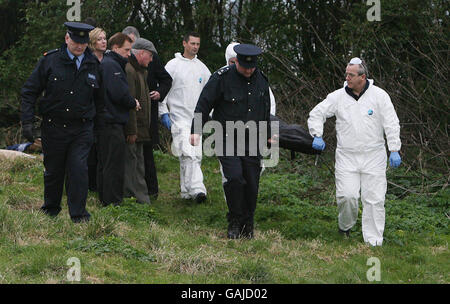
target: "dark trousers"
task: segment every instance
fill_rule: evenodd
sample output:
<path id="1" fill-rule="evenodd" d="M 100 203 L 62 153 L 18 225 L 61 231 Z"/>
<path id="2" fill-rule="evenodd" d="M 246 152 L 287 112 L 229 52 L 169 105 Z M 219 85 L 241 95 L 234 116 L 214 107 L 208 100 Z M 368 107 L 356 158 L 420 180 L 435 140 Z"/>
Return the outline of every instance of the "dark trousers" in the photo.
<path id="1" fill-rule="evenodd" d="M 229 211 L 227 215 L 227 218 L 229 222 L 236 220 L 242 225 L 248 223 L 253 223 L 254 212 L 255 212 L 258 193 L 260 173 L 261 172 L 260 159 L 259 157 L 240 156 L 225 156 L 221 157 L 218 157 L 222 168 L 223 175 L 226 180 L 223 185 Z"/>
<path id="2" fill-rule="evenodd" d="M 97 167 L 97 188 L 99 199 L 103 205 L 118 204 L 123 201 L 124 175 L 125 165 L 125 150 L 126 140 L 123 125 L 119 124 L 105 124 L 98 128 L 97 149 L 98 162 Z"/>
<path id="3" fill-rule="evenodd" d="M 90 215 L 85 208 L 88 190 L 88 183 L 87 160 L 89 152 L 94 140 L 92 121 L 86 121 L 55 123 L 54 120 L 44 119 L 41 125 L 42 149 L 43 149 L 45 170 L 44 175 L 44 204 L 41 208 L 45 213 L 56 216 L 61 210 L 61 202 L 64 184 L 65 180 L 68 207 L 70 216 L 74 220 L 82 218 L 89 218 Z"/>
<path id="4" fill-rule="evenodd" d="M 153 147 L 152 143 L 145 143 L 143 146 L 144 159 L 145 171 L 145 179 L 147 186 L 149 195 L 157 195 L 158 193 L 158 182 L 156 170 L 153 153 Z"/>
<path id="5" fill-rule="evenodd" d="M 91 191 L 97 191 L 97 180 L 96 182 L 97 176 L 97 152 L 96 143 L 94 143 L 91 148 L 89 153 L 87 163 L 88 161 L 88 181 L 89 181 L 88 185 L 88 189 Z"/>

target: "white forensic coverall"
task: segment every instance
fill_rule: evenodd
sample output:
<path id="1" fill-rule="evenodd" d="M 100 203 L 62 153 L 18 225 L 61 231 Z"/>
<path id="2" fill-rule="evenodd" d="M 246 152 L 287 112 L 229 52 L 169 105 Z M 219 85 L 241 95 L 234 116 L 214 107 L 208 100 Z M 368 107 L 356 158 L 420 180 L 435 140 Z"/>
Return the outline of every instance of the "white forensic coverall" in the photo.
<path id="1" fill-rule="evenodd" d="M 362 218 L 362 230 L 364 241 L 374 246 L 381 246 L 383 241 L 383 235 L 385 224 L 385 209 L 384 204 L 387 187 L 386 174 L 387 159 L 384 136 L 386 136 L 389 151 L 399 151 L 401 147 L 399 120 L 389 96 L 385 91 L 373 84 L 371 78 L 369 87 L 357 101 L 342 88 L 331 93 L 309 113 L 308 125 L 310 134 L 317 137 L 323 137 L 323 126 L 327 118 L 336 116 L 336 129 L 337 143 L 335 161 L 336 195 L 339 214 L 338 218 L 339 228 L 345 232 L 354 226 L 358 217 L 358 200 L 361 192 L 361 200 L 363 205 Z"/>
<path id="2" fill-rule="evenodd" d="M 159 116 L 168 113 L 172 123 L 171 130 L 173 140 L 172 145 L 172 153 L 179 157 L 180 165 L 180 179 L 181 197 L 187 199 L 195 198 L 197 194 L 202 193 L 207 194 L 206 189 L 203 183 L 203 175 L 201 169 L 202 149 L 201 145 L 193 146 L 189 143 L 189 138 L 191 131 L 191 126 L 195 108 L 202 89 L 206 84 L 211 74 L 208 68 L 196 56 L 192 60 L 184 57 L 180 53 L 176 53 L 174 58 L 167 63 L 165 68 L 171 76 L 173 80 L 171 89 L 162 103 L 159 104 Z"/>

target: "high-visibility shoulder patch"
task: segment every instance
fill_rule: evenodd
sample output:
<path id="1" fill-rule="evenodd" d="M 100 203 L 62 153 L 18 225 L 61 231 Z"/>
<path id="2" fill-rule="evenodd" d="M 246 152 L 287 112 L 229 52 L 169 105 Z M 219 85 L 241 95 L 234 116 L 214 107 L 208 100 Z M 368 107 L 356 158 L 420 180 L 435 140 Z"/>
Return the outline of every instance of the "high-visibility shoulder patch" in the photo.
<path id="1" fill-rule="evenodd" d="M 46 52 L 42 55 L 47 56 L 48 55 L 56 52 L 60 50 L 57 48 L 58 49 L 54 49 Z"/>

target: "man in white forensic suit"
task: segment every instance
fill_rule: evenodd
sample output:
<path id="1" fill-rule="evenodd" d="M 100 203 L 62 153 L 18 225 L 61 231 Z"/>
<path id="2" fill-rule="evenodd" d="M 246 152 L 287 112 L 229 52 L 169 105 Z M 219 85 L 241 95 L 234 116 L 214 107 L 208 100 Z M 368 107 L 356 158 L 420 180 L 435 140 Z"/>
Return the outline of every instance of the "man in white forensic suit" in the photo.
<path id="1" fill-rule="evenodd" d="M 339 231 L 348 237 L 350 230 L 356 223 L 358 216 L 358 202 L 360 195 L 363 206 L 362 217 L 362 231 L 364 241 L 373 246 L 381 246 L 383 241 L 383 235 L 385 224 L 385 196 L 387 188 L 386 173 L 387 158 L 384 135 L 386 135 L 388 149 L 390 153 L 389 160 L 390 166 L 396 168 L 402 163 L 399 151 L 401 147 L 399 119 L 389 96 L 384 90 L 374 85 L 373 79 L 367 79 L 368 75 L 367 65 L 359 58 L 352 58 L 346 68 L 344 87 L 331 93 L 309 113 L 308 125 L 310 134 L 314 137 L 312 148 L 319 150 L 325 149 L 325 143 L 322 138 L 323 134 L 323 126 L 327 118 L 336 116 L 336 128 L 337 142 L 335 162 L 336 196 L 339 214 L 338 219 Z"/>
<path id="2" fill-rule="evenodd" d="M 191 32 L 186 34 L 183 40 L 184 54 L 176 53 L 174 58 L 167 63 L 165 68 L 173 80 L 171 89 L 164 100 L 159 106 L 159 113 L 162 123 L 171 131 L 173 140 L 172 147 L 172 152 L 179 157 L 180 165 L 180 179 L 181 197 L 185 199 L 193 199 L 198 203 L 205 202 L 207 193 L 206 188 L 203 182 L 203 175 L 201 169 L 201 162 L 202 156 L 201 145 L 195 147 L 190 145 L 189 140 L 192 120 L 194 116 L 194 112 L 198 99 L 203 88 L 208 81 L 211 74 L 208 68 L 197 58 L 197 54 L 200 47 L 200 38 L 198 33 Z"/>

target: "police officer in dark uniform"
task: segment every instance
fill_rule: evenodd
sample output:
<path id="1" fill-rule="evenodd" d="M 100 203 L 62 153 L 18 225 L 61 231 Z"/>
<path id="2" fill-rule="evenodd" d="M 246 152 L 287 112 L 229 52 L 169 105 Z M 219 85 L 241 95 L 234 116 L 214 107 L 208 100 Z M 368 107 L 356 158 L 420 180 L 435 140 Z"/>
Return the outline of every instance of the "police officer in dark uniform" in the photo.
<path id="1" fill-rule="evenodd" d="M 270 136 L 270 108 L 269 85 L 267 79 L 257 67 L 257 56 L 262 52 L 259 47 L 247 44 L 241 44 L 233 47 L 237 54 L 237 64 L 222 68 L 213 74 L 204 88 L 199 98 L 195 111 L 196 115 L 201 114 L 203 125 L 207 122 L 209 113 L 214 109 L 212 119 L 219 122 L 226 131 L 226 121 L 236 122 L 241 121 L 245 124 L 249 122 L 256 122 L 257 133 L 266 132 L 268 140 Z M 242 237 L 253 238 L 253 221 L 257 198 L 261 165 L 261 156 L 258 143 L 256 156 L 251 153 L 252 147 L 249 136 L 250 132 L 245 132 L 245 147 L 239 147 L 236 141 L 238 131 L 234 129 L 234 142 L 227 142 L 226 138 L 230 135 L 224 131 L 223 146 L 223 151 L 215 151 L 223 156 L 218 157 L 221 165 L 224 179 L 224 190 L 229 211 L 227 215 L 228 223 L 228 238 L 235 239 Z M 201 131 L 195 129 L 196 122 L 194 117 L 191 129 L 191 144 L 195 145 L 199 144 Z M 234 152 L 230 156 L 226 151 L 226 145 L 234 144 Z M 239 156 L 243 153 L 237 153 L 240 149 L 245 150 L 244 156 Z M 265 127 L 259 125 L 262 121 L 266 122 Z"/>
<path id="2" fill-rule="evenodd" d="M 96 106 L 100 107 L 102 98 L 100 66 L 95 57 L 87 47 L 89 39 L 89 33 L 94 27 L 87 24 L 75 22 L 66 22 L 67 31 L 63 47 L 45 53 L 22 88 L 21 118 L 24 137 L 33 142 L 33 122 L 35 114 L 35 103 L 39 98 L 39 113 L 42 117 L 41 130 L 42 145 L 44 156 L 44 204 L 40 209 L 45 213 L 55 217 L 60 212 L 63 187 L 65 179 L 67 198 L 70 216 L 73 222 L 89 221 L 90 215 L 85 208 L 88 190 L 87 158 L 93 141 L 93 119 L 96 113 Z"/>

